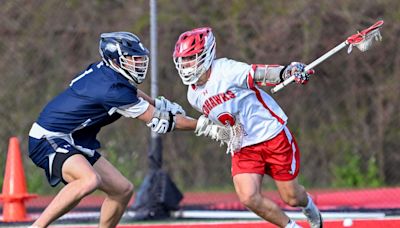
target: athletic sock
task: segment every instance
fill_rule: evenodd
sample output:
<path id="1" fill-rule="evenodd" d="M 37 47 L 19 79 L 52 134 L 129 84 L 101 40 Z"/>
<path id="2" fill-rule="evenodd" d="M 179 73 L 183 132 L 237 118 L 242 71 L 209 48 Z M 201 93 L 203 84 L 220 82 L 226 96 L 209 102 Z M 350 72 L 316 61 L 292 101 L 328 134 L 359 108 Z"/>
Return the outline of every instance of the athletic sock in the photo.
<path id="1" fill-rule="evenodd" d="M 290 219 L 288 223 L 285 227 L 286 228 L 303 228 L 300 226 L 294 221 Z"/>
<path id="2" fill-rule="evenodd" d="M 308 210 L 312 209 L 314 206 L 315 208 L 315 206 L 311 197 L 309 197 L 311 196 L 307 194 L 307 197 L 308 201 L 306 207 L 305 207 L 302 209 Z"/>
<path id="3" fill-rule="evenodd" d="M 320 212 L 314 203 L 311 197 L 307 193 L 308 201 L 308 202 L 305 208 L 304 206 L 302 209 L 303 212 L 310 224 L 311 228 L 318 228 L 322 227 L 322 218 L 320 214 Z"/>

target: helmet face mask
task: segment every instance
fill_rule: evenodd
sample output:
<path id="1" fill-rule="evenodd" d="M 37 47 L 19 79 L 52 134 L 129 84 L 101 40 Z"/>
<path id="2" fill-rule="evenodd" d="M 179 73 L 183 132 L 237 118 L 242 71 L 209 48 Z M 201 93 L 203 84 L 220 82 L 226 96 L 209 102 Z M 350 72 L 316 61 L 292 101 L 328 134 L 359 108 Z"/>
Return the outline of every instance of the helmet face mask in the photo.
<path id="1" fill-rule="evenodd" d="M 175 59 L 174 60 L 177 69 L 180 76 L 181 77 L 184 84 L 195 84 L 197 81 L 206 70 L 200 69 L 201 68 L 205 68 L 201 65 L 204 63 L 204 58 L 199 61 L 198 53 L 194 55 L 187 57 L 179 57 Z"/>
<path id="2" fill-rule="evenodd" d="M 120 64 L 119 64 L 122 69 L 129 73 L 134 81 L 139 84 L 143 82 L 146 76 L 147 71 L 148 67 L 149 58 L 146 56 L 120 56 L 119 59 Z"/>
<path id="3" fill-rule="evenodd" d="M 121 74 L 125 77 L 130 81 L 139 84 L 143 82 L 146 76 L 148 65 L 149 60 L 148 56 L 149 52 L 143 45 L 140 40 L 137 36 L 131 33 L 127 32 L 112 32 L 110 33 L 105 33 L 101 34 L 99 47 L 99 51 L 102 57 L 105 64 L 115 71 Z"/>
<path id="4" fill-rule="evenodd" d="M 199 28 L 184 33 L 180 36 L 175 46 L 173 57 L 176 68 L 182 80 L 183 84 L 188 85 L 195 84 L 198 80 L 210 67 L 215 57 L 215 45 L 216 47 L 215 39 L 210 28 Z"/>

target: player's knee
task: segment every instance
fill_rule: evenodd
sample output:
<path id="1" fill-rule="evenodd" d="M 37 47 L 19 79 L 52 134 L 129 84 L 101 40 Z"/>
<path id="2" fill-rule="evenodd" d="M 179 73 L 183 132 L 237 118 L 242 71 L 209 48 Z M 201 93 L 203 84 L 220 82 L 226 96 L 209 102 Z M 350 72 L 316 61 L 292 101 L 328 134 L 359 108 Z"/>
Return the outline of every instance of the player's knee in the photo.
<path id="1" fill-rule="evenodd" d="M 132 183 L 126 180 L 118 186 L 118 190 L 111 193 L 108 195 L 122 199 L 130 199 L 133 194 L 134 187 Z"/>
<path id="2" fill-rule="evenodd" d="M 86 194 L 90 193 L 94 191 L 100 186 L 101 182 L 101 178 L 97 173 L 93 172 L 86 175 L 84 179 L 82 180 L 83 184 L 82 189 Z"/>
<path id="3" fill-rule="evenodd" d="M 246 206 L 247 207 L 251 208 L 256 207 L 256 206 L 259 202 L 261 199 L 261 195 L 257 193 L 241 193 L 240 195 L 239 193 L 239 198 L 240 202 Z"/>
<path id="4" fill-rule="evenodd" d="M 123 195 L 128 198 L 129 198 L 133 195 L 134 187 L 132 183 L 128 181 L 127 181 L 124 186 L 122 190 L 122 195 Z"/>

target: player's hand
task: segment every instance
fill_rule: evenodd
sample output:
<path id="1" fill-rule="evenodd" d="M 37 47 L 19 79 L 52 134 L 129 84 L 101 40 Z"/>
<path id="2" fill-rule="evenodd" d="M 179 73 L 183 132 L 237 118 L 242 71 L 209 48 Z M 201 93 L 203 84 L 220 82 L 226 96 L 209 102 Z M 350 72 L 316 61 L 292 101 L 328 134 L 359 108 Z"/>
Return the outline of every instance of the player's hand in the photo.
<path id="1" fill-rule="evenodd" d="M 217 124 L 212 123 L 212 121 L 203 115 L 201 115 L 198 120 L 197 123 L 195 131 L 196 136 L 201 136 L 203 135 L 221 143 L 222 146 L 224 142 L 225 144 L 227 140 L 230 141 L 226 138 L 230 135 L 229 134 L 225 128 L 221 126 L 215 125 Z"/>
<path id="2" fill-rule="evenodd" d="M 163 111 L 171 111 L 173 115 L 180 114 L 184 115 L 186 114 L 184 110 L 178 103 L 169 101 L 169 100 L 162 96 L 157 97 L 159 98 L 155 98 L 155 107 L 160 110 Z"/>
<path id="3" fill-rule="evenodd" d="M 146 125 L 154 132 L 161 134 L 174 130 L 175 125 L 176 121 L 175 115 L 170 111 L 163 111 L 156 109 L 155 110 L 153 116 L 153 117 Z"/>
<path id="4" fill-rule="evenodd" d="M 213 124 L 212 121 L 205 116 L 203 115 L 201 115 L 198 120 L 197 123 L 195 131 L 194 131 L 197 136 L 202 136 L 200 135 L 208 136 L 210 135 L 212 128 Z"/>
<path id="5" fill-rule="evenodd" d="M 306 66 L 305 64 L 298 62 L 292 62 L 287 66 L 282 74 L 282 77 L 284 80 L 292 76 L 296 77 L 295 78 L 295 82 L 299 84 L 306 84 L 308 81 L 310 77 L 310 75 L 314 74 L 315 72 L 313 69 L 309 70 L 306 72 L 304 71 Z"/>

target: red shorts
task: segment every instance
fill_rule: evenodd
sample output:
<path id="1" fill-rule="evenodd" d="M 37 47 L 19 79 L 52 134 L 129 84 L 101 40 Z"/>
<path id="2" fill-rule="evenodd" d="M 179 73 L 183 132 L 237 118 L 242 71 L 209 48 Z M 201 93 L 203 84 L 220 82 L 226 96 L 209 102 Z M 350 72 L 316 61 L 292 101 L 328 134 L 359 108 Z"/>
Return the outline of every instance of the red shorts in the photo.
<path id="1" fill-rule="evenodd" d="M 287 127 L 278 134 L 278 135 L 271 139 L 261 143 L 245 147 L 243 147 L 240 151 L 236 152 L 232 158 L 232 176 L 242 173 L 254 173 L 262 175 L 266 174 L 270 176 L 275 180 L 285 181 L 294 179 L 298 174 L 300 166 L 300 153 L 295 139 L 291 134 Z"/>

